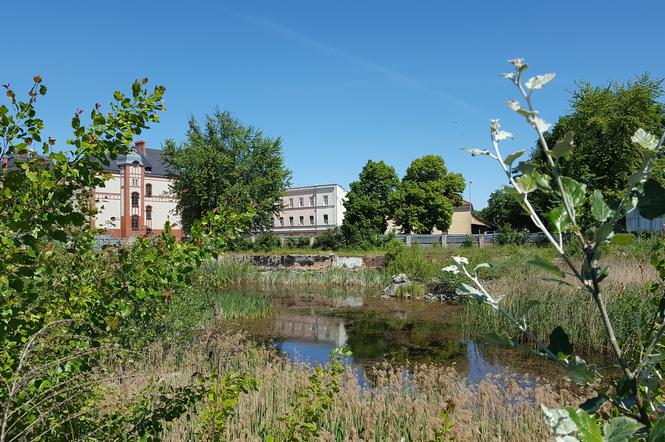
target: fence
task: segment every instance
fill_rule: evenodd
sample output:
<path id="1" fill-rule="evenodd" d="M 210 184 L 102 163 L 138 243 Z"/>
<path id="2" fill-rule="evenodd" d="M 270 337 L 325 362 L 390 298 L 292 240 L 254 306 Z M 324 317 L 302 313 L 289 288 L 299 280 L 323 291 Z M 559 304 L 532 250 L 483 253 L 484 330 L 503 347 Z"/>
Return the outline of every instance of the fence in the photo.
<path id="1" fill-rule="evenodd" d="M 480 247 L 491 245 L 497 242 L 497 238 L 499 234 L 494 233 L 492 234 L 471 234 L 467 235 L 459 234 L 411 234 L 407 235 L 401 234 L 396 235 L 396 238 L 404 242 L 409 246 L 429 247 L 438 246 L 446 247 L 449 246 L 461 246 L 467 244 Z M 544 233 L 526 233 L 525 238 L 526 242 L 535 243 L 541 242 L 546 240 Z"/>

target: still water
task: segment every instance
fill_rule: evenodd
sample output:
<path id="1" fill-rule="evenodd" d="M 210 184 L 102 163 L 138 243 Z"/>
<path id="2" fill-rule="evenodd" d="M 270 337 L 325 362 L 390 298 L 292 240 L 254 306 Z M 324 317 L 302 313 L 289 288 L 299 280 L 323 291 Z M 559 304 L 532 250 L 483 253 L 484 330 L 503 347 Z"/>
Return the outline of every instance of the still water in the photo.
<path id="1" fill-rule="evenodd" d="M 477 383 L 490 375 L 515 375 L 525 383 L 534 378 L 560 376 L 557 366 L 537 356 L 532 356 L 510 349 L 496 348 L 479 340 L 469 339 L 469 330 L 464 325 L 464 307 L 417 301 L 406 301 L 381 298 L 374 293 L 323 290 L 262 290 L 242 289 L 243 295 L 267 297 L 273 305 L 273 315 L 263 319 L 236 321 L 233 327 L 241 329 L 255 339 L 273 346 L 295 361 L 315 364 L 328 362 L 331 349 L 346 346 L 353 354 L 350 362 L 362 380 L 365 368 L 380 363 L 389 363 L 411 369 L 419 364 L 429 363 L 453 366 L 466 377 L 468 383 Z"/>

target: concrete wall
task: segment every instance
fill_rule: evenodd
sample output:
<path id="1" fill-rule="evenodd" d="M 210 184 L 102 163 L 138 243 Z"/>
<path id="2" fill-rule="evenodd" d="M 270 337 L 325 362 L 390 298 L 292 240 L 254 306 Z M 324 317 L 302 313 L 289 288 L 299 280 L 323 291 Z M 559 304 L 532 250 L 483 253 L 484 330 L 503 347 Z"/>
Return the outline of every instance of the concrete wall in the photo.
<path id="1" fill-rule="evenodd" d="M 372 268 L 382 268 L 385 264 L 384 256 L 350 257 L 342 257 L 335 255 L 251 255 L 244 257 L 226 257 L 221 259 L 249 259 L 252 264 L 262 267 L 277 269 L 293 269 L 316 270 L 331 268 L 344 268 L 349 269 Z"/>

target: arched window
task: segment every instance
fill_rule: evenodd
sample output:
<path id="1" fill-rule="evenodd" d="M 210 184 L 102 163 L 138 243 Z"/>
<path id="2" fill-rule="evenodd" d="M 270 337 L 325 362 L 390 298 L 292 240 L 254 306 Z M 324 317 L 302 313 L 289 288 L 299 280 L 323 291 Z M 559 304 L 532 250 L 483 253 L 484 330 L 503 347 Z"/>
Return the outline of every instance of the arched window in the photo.
<path id="1" fill-rule="evenodd" d="M 137 192 L 133 192 L 131 195 L 131 201 L 132 207 L 139 207 L 139 193 Z"/>
<path id="2" fill-rule="evenodd" d="M 132 230 L 138 230 L 139 228 L 139 216 L 137 215 L 132 215 L 131 220 L 131 226 Z"/>
<path id="3" fill-rule="evenodd" d="M 145 216 L 146 220 L 152 220 L 152 207 L 150 206 L 146 206 L 145 211 Z"/>
<path id="4" fill-rule="evenodd" d="M 150 184 L 146 184 L 145 189 L 145 196 L 147 197 L 151 197 L 152 195 L 152 185 Z"/>

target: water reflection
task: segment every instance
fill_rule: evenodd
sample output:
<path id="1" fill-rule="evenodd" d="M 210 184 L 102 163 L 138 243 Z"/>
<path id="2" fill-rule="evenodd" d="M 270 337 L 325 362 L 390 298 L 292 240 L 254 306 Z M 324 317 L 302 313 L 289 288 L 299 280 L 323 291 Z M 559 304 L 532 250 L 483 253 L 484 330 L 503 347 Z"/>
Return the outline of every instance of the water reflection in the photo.
<path id="1" fill-rule="evenodd" d="M 243 322 L 240 326 L 251 335 L 263 341 L 267 340 L 294 361 L 321 364 L 328 363 L 330 350 L 346 345 L 353 353 L 351 363 L 361 382 L 365 383 L 365 369 L 377 363 L 387 362 L 402 367 L 411 367 L 418 363 L 434 363 L 444 365 L 454 365 L 458 372 L 466 375 L 468 384 L 477 384 L 489 376 L 530 373 L 519 382 L 528 385 L 530 377 L 552 374 L 552 366 L 537 358 L 528 358 L 513 351 L 504 351 L 482 345 L 466 337 L 462 325 L 462 307 L 418 302 L 405 302 L 360 296 L 349 292 L 329 293 L 282 291 L 270 293 L 274 309 L 273 317 Z M 406 368 L 405 376 L 410 376 Z"/>

